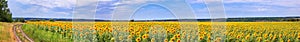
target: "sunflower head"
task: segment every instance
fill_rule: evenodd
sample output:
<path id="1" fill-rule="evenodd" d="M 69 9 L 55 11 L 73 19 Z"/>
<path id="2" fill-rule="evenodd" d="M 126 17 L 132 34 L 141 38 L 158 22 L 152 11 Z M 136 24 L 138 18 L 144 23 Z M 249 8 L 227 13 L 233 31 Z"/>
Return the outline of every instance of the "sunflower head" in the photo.
<path id="1" fill-rule="evenodd" d="M 164 42 L 168 42 L 168 41 L 167 37 L 165 40 L 164 38 Z"/>
<path id="2" fill-rule="evenodd" d="M 155 42 L 155 38 L 151 38 L 151 42 Z"/>
<path id="3" fill-rule="evenodd" d="M 144 39 L 148 38 L 149 35 L 147 34 L 145 34 L 141 37 Z"/>
<path id="4" fill-rule="evenodd" d="M 268 35 L 266 34 L 264 34 L 264 38 L 267 38 Z"/>
<path id="5" fill-rule="evenodd" d="M 178 34 L 177 33 L 176 38 L 180 38 L 180 34 Z"/>
<path id="6" fill-rule="evenodd" d="M 282 38 L 282 34 L 281 35 L 280 33 L 279 38 Z"/>
<path id="7" fill-rule="evenodd" d="M 128 35 L 127 37 L 128 39 L 132 38 L 132 35 Z"/>
<path id="8" fill-rule="evenodd" d="M 203 40 L 203 36 L 201 36 L 197 39 L 202 40 Z"/>
<path id="9" fill-rule="evenodd" d="M 263 39 L 260 37 L 259 37 L 255 40 L 260 41 Z"/>
<path id="10" fill-rule="evenodd" d="M 236 38 L 240 38 L 242 36 L 239 35 L 237 36 L 236 37 Z"/>
<path id="11" fill-rule="evenodd" d="M 113 38 L 111 38 L 111 41 L 115 41 L 115 39 Z"/>
<path id="12" fill-rule="evenodd" d="M 300 40 L 300 36 L 298 36 L 299 41 Z"/>
<path id="13" fill-rule="evenodd" d="M 171 41 L 175 41 L 177 39 L 174 37 L 169 40 Z"/>
<path id="14" fill-rule="evenodd" d="M 180 39 L 177 39 L 176 42 L 180 42 Z"/>
<path id="15" fill-rule="evenodd" d="M 136 42 L 140 42 L 142 40 L 140 38 L 136 38 Z"/>
<path id="16" fill-rule="evenodd" d="M 129 34 L 133 35 L 136 33 L 132 32 Z"/>

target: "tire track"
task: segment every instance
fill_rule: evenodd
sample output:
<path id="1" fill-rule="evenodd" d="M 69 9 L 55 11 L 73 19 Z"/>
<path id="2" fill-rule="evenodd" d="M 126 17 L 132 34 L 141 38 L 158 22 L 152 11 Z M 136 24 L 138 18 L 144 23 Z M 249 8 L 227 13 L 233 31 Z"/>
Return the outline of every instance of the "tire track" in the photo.
<path id="1" fill-rule="evenodd" d="M 18 25 L 14 25 L 14 30 L 16 37 L 18 41 L 19 42 L 21 42 L 20 37 L 18 36 L 16 31 L 19 30 L 23 37 L 25 37 L 28 41 L 33 42 L 35 42 L 30 38 L 23 32 L 22 28 L 21 28 L 23 24 L 16 24 Z"/>
<path id="2" fill-rule="evenodd" d="M 15 41 L 20 42 L 22 42 L 18 35 L 17 36 L 16 30 L 17 26 L 16 28 L 17 25 L 14 25 L 13 27 L 13 31 L 15 36 L 17 40 Z"/>

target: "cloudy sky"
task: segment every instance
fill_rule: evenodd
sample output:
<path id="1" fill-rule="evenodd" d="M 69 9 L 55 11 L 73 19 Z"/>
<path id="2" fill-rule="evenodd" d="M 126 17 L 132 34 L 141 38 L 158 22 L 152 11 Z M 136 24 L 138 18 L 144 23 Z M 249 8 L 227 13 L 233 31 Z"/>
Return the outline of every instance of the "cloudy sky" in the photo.
<path id="1" fill-rule="evenodd" d="M 171 4 L 167 4 L 167 6 L 170 5 L 177 5 L 180 9 L 185 7 L 179 7 L 185 5 L 177 4 L 181 2 L 170 0 L 132 0 L 128 1 L 120 0 L 8 0 L 9 8 L 10 8 L 12 13 L 13 13 L 13 17 L 29 17 L 50 18 L 71 18 L 75 17 L 84 18 L 107 19 L 112 19 L 112 15 L 120 15 L 118 14 L 114 14 L 118 8 L 119 10 L 123 9 L 119 7 L 129 6 L 136 7 L 133 5 L 138 5 L 152 3 L 173 3 Z M 295 16 L 300 16 L 300 0 L 223 0 L 224 7 L 225 9 L 226 17 L 230 18 L 231 17 L 274 17 Z M 173 12 L 172 12 L 167 8 L 163 6 L 155 5 L 146 5 L 138 9 L 136 9 L 130 8 L 133 10 L 137 10 L 133 13 L 132 18 L 137 19 L 174 19 L 179 16 L 177 16 L 173 15 Z M 183 1 L 180 1 L 186 3 L 192 10 L 196 17 L 201 19 L 204 18 L 209 18 L 211 17 L 208 10 L 207 6 L 204 1 L 205 0 L 187 0 Z M 184 12 L 188 10 L 180 10 Z M 124 11 L 128 10 L 127 8 L 126 10 L 122 10 Z"/>

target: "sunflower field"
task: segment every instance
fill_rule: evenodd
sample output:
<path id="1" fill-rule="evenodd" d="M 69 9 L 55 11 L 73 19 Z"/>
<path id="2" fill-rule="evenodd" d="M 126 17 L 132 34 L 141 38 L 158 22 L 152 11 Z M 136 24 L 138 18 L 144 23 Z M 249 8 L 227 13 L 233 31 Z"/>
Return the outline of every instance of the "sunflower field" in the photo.
<path id="1" fill-rule="evenodd" d="M 222 29 L 217 29 L 213 26 L 212 22 L 27 22 L 27 23 L 23 25 L 24 32 L 36 41 L 41 42 L 300 42 L 300 23 L 296 22 L 225 22 Z M 214 32 L 216 31 L 222 31 L 220 32 Z"/>

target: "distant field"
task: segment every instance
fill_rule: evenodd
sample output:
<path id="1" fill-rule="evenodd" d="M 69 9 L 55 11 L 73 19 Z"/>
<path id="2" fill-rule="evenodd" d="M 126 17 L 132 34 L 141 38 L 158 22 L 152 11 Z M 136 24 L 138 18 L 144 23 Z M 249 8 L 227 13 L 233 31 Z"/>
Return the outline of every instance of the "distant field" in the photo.
<path id="1" fill-rule="evenodd" d="M 147 41 L 165 42 L 169 41 L 170 42 L 174 42 L 178 41 L 187 42 L 200 41 L 198 42 L 215 41 L 223 40 L 226 42 L 234 42 L 238 41 L 240 42 L 244 41 L 249 42 L 273 42 L 277 41 L 288 42 L 299 42 L 300 38 L 300 27 L 299 22 L 228 22 L 224 23 L 218 22 L 225 25 L 211 25 L 216 23 L 208 22 L 180 22 L 182 23 L 174 22 L 130 22 L 129 25 L 124 24 L 127 22 L 73 22 L 75 23 L 67 22 L 29 22 L 24 25 L 23 24 L 23 29 L 26 33 L 27 34 L 36 41 L 43 41 L 48 42 L 46 41 L 68 42 L 80 41 L 83 42 L 89 41 L 104 42 L 123 41 L 136 42 L 149 42 Z M 227 28 L 222 28 L 222 26 L 224 26 Z"/>

